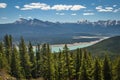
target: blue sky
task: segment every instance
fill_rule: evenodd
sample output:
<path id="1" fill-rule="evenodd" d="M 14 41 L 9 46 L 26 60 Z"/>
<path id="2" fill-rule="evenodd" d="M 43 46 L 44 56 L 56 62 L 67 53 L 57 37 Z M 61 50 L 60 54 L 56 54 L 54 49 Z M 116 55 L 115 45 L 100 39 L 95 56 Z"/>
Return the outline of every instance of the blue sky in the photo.
<path id="1" fill-rule="evenodd" d="M 111 19 L 112 20 L 120 20 L 120 0 L 0 0 L 0 23 L 9 23 L 13 22 L 18 19 L 21 18 L 31 19 L 36 18 L 44 21 L 48 21 L 57 22 L 57 21 L 62 22 L 76 22 L 80 20 L 84 20 L 86 19 L 90 21 L 105 20 Z"/>

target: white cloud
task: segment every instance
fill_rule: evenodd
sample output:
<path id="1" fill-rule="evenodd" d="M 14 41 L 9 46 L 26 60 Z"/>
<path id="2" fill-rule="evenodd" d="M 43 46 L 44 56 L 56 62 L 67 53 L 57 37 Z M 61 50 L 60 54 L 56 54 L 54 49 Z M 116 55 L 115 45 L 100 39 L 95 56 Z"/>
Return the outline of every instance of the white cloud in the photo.
<path id="1" fill-rule="evenodd" d="M 87 7 L 80 5 L 73 5 L 71 9 L 72 10 L 74 10 L 72 11 L 83 9 Z"/>
<path id="2" fill-rule="evenodd" d="M 109 10 L 113 10 L 113 8 L 111 7 L 105 7 L 105 9 Z"/>
<path id="3" fill-rule="evenodd" d="M 102 9 L 102 6 L 97 6 L 96 8 L 97 10 Z"/>
<path id="4" fill-rule="evenodd" d="M 94 13 L 90 12 L 86 12 L 88 13 L 84 13 L 82 14 L 86 16 L 89 15 L 94 15 Z"/>
<path id="5" fill-rule="evenodd" d="M 103 8 L 102 6 L 97 6 L 96 9 L 98 12 L 113 12 L 113 7 L 107 7 Z"/>
<path id="6" fill-rule="evenodd" d="M 74 16 L 78 14 L 74 13 L 72 14 L 70 14 Z"/>
<path id="7" fill-rule="evenodd" d="M 85 8 L 87 8 L 81 5 L 64 5 L 60 4 L 62 5 L 55 5 L 52 7 L 51 8 L 51 9 L 58 10 L 74 10 L 72 11 L 79 10 Z"/>
<path id="8" fill-rule="evenodd" d="M 9 18 L 6 17 L 1 17 L 1 19 L 5 20 Z"/>
<path id="9" fill-rule="evenodd" d="M 51 7 L 51 9 L 56 10 L 68 10 L 73 7 L 71 6 L 73 5 L 64 5 L 60 4 L 62 5 L 55 5 Z"/>
<path id="10" fill-rule="evenodd" d="M 98 10 L 98 12 L 112 12 L 112 10 L 108 9 L 102 9 Z"/>
<path id="11" fill-rule="evenodd" d="M 50 6 L 44 3 L 32 3 L 24 5 L 24 7 L 20 9 L 23 10 L 30 10 L 35 9 L 48 10 L 50 9 Z"/>
<path id="12" fill-rule="evenodd" d="M 65 15 L 65 13 L 56 13 L 56 15 Z"/>
<path id="13" fill-rule="evenodd" d="M 55 10 L 59 11 L 64 10 L 74 10 L 74 11 L 86 8 L 85 6 L 79 5 L 64 5 L 66 4 L 62 5 L 64 4 L 59 4 L 51 6 L 47 4 L 43 3 L 29 3 L 31 4 L 26 4 L 23 6 L 24 7 L 19 10 L 30 10 L 35 9 L 48 10 Z M 18 9 L 18 6 L 17 7 Z"/>
<path id="14" fill-rule="evenodd" d="M 15 6 L 15 8 L 20 9 L 20 6 Z"/>
<path id="15" fill-rule="evenodd" d="M 7 6 L 7 4 L 5 3 L 0 3 L 0 8 L 6 8 Z"/>

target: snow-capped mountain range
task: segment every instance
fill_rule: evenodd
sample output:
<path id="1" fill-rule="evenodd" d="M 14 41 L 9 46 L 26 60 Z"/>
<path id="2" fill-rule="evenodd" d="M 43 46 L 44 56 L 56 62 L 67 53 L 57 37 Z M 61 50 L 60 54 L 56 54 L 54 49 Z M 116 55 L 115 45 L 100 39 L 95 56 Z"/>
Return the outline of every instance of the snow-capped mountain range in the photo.
<path id="1" fill-rule="evenodd" d="M 57 22 L 55 23 L 47 21 L 43 21 L 38 19 L 29 19 L 29 20 L 22 18 L 19 19 L 14 22 L 14 24 L 23 24 L 32 25 L 37 26 L 35 25 L 40 26 L 48 26 L 54 24 L 90 24 L 94 26 L 106 26 L 104 27 L 109 26 L 113 26 L 120 25 L 120 20 L 105 20 L 107 21 L 103 20 L 100 20 L 95 22 L 91 22 L 87 20 L 82 20 L 78 21 L 75 23 L 63 23 Z"/>

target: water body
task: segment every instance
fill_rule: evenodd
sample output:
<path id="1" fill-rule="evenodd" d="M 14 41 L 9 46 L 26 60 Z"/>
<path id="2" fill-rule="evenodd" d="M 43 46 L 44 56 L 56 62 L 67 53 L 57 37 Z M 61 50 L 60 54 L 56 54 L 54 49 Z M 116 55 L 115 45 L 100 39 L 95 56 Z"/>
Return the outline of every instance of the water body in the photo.
<path id="1" fill-rule="evenodd" d="M 78 45 L 76 45 L 72 44 L 74 45 L 70 44 L 73 46 L 68 46 L 69 50 L 74 50 L 78 48 L 82 48 L 93 45 L 91 43 L 83 44 L 79 44 L 78 42 Z M 61 45 L 56 46 L 52 45 L 51 48 L 52 48 L 52 52 L 59 52 L 59 50 L 63 50 L 63 47 L 65 46 Z"/>
<path id="2" fill-rule="evenodd" d="M 67 44 L 67 45 L 69 49 L 70 50 L 74 50 L 78 48 L 82 48 L 90 46 L 95 44 L 105 39 L 110 38 L 108 37 L 103 37 L 98 40 L 89 42 L 82 42 L 70 44 Z M 59 50 L 63 50 L 63 48 L 65 44 L 57 44 L 53 45 L 50 45 L 52 52 L 59 52 Z M 33 46 L 35 52 L 36 49 L 36 46 Z"/>
<path id="3" fill-rule="evenodd" d="M 74 50 L 78 48 L 82 48 L 90 46 L 94 44 L 95 44 L 95 42 L 91 42 L 89 43 L 80 43 L 68 44 L 67 45 L 69 49 L 70 50 Z M 52 53 L 53 52 L 59 52 L 59 50 L 63 50 L 63 48 L 65 44 L 59 44 L 57 45 L 50 45 Z M 36 50 L 36 46 L 33 46 L 34 52 Z"/>
<path id="4" fill-rule="evenodd" d="M 74 50 L 78 48 L 82 48 L 90 46 L 95 44 L 105 39 L 110 38 L 108 37 L 104 37 L 99 40 L 88 42 L 82 42 L 78 43 L 68 44 L 67 45 L 69 49 L 70 50 Z M 65 44 L 60 44 L 56 45 L 51 45 L 52 52 L 59 52 L 59 50 L 63 50 L 63 48 Z"/>
<path id="5" fill-rule="evenodd" d="M 78 48 L 82 48 L 90 46 L 95 44 L 105 39 L 110 38 L 108 37 L 102 37 L 98 40 L 89 42 L 82 42 L 70 44 L 67 44 L 67 45 L 69 49 L 70 50 L 74 50 Z M 50 45 L 52 53 L 53 52 L 59 52 L 59 50 L 63 50 L 63 48 L 65 44 L 56 44 L 54 45 Z M 36 46 L 33 46 L 34 51 L 36 51 Z M 79 38 L 83 38 L 83 36 L 81 37 L 76 37 Z M 87 37 L 90 38 L 94 38 L 92 37 Z M 17 48 L 18 50 L 18 45 Z"/>

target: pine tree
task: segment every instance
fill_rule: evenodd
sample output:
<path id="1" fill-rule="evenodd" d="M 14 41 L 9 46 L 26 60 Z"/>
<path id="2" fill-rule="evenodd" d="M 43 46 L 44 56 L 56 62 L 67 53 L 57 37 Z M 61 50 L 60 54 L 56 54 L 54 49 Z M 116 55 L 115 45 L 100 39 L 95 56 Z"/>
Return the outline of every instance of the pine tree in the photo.
<path id="1" fill-rule="evenodd" d="M 69 54 L 69 50 L 66 44 L 65 45 L 63 49 L 63 52 L 65 55 L 66 69 L 65 72 L 66 70 L 65 74 L 66 72 L 66 78 L 68 78 L 70 80 L 71 77 L 70 72 L 70 64 L 69 66 L 70 62 L 69 58 L 70 60 Z"/>
<path id="2" fill-rule="evenodd" d="M 53 55 L 53 61 L 54 65 L 53 63 L 54 67 L 53 65 L 54 69 L 54 73 L 53 71 L 54 75 L 54 79 L 57 80 L 61 80 L 57 77 L 59 77 L 58 66 L 58 54 L 60 53 L 56 54 L 56 52 L 55 52 L 51 55 Z"/>
<path id="3" fill-rule="evenodd" d="M 30 57 L 31 67 L 31 71 L 32 77 L 36 77 L 36 62 L 35 55 L 33 50 L 33 46 L 32 46 L 31 42 L 29 42 L 28 49 L 28 53 Z"/>
<path id="4" fill-rule="evenodd" d="M 21 64 L 22 68 L 22 72 L 24 76 L 28 79 L 31 78 L 31 65 L 29 57 L 27 50 L 27 47 L 26 46 L 23 38 L 22 37 L 19 45 L 20 55 Z"/>
<path id="5" fill-rule="evenodd" d="M 93 80 L 102 80 L 102 73 L 101 70 L 102 72 L 100 62 L 97 57 L 96 59 L 95 57 L 95 61 L 93 74 Z"/>
<path id="6" fill-rule="evenodd" d="M 81 67 L 80 72 L 81 70 L 80 75 L 80 80 L 91 80 L 89 78 L 89 74 L 88 76 L 86 65 L 84 60 L 81 65 Z"/>
<path id="7" fill-rule="evenodd" d="M 79 75 L 81 65 L 82 57 L 82 50 L 81 49 L 77 49 L 76 52 L 76 59 L 75 57 L 76 61 L 75 60 L 76 64 L 75 66 L 76 68 L 76 80 L 80 79 L 79 78 L 80 73 Z"/>
<path id="8" fill-rule="evenodd" d="M 13 50 L 11 58 L 11 75 L 17 78 L 18 79 L 22 78 L 21 67 L 20 63 L 20 59 L 19 54 L 15 46 L 13 49 Z"/>
<path id="9" fill-rule="evenodd" d="M 107 55 L 105 55 L 105 58 L 103 62 L 103 79 L 106 80 L 112 80 L 112 72 L 109 59 Z"/>
<path id="10" fill-rule="evenodd" d="M 89 79 L 92 80 L 92 79 L 93 73 L 92 75 L 94 68 L 94 63 L 92 62 L 94 62 L 92 57 L 90 53 L 88 51 L 87 54 L 87 58 L 86 62 L 88 74 L 89 75 Z"/>
<path id="11" fill-rule="evenodd" d="M 41 69 L 42 75 L 41 73 L 42 77 L 44 77 L 46 80 L 48 77 L 48 63 L 47 50 L 47 45 L 45 44 L 43 44 L 41 48 L 41 62 L 42 66 L 41 64 Z"/>
<path id="12" fill-rule="evenodd" d="M 11 59 L 12 49 L 12 36 L 10 35 L 5 35 L 4 40 L 5 51 L 6 57 L 8 61 L 9 67 L 11 63 Z"/>
<path id="13" fill-rule="evenodd" d="M 57 80 L 63 80 L 64 78 L 64 69 L 65 65 L 64 58 L 65 57 L 61 51 L 61 49 L 58 54 L 58 76 Z"/>
<path id="14" fill-rule="evenodd" d="M 74 61 L 71 55 L 72 54 L 74 53 L 70 53 L 68 48 L 66 44 L 63 49 L 63 53 L 65 56 L 65 65 L 66 63 L 65 69 L 66 67 L 65 72 L 66 78 L 70 80 L 74 78 L 75 74 L 75 69 L 74 66 L 75 68 L 74 64 L 75 66 Z"/>
<path id="15" fill-rule="evenodd" d="M 0 69 L 4 69 L 8 71 L 9 67 L 6 57 L 4 49 L 4 46 L 2 42 L 0 42 Z"/>
<path id="16" fill-rule="evenodd" d="M 117 63 L 115 67 L 115 80 L 120 80 L 120 56 L 117 60 Z"/>
<path id="17" fill-rule="evenodd" d="M 54 75 L 55 71 L 54 66 L 53 57 L 51 53 L 51 50 L 49 44 L 46 44 L 47 48 L 47 56 L 48 60 L 47 58 L 48 62 L 48 80 L 55 80 L 55 75 L 54 77 L 55 73 Z"/>
<path id="18" fill-rule="evenodd" d="M 40 47 L 39 43 L 36 47 L 36 58 L 37 64 L 39 62 L 41 55 L 40 51 Z"/>
<path id="19" fill-rule="evenodd" d="M 33 47 L 30 41 L 28 47 L 28 52 L 30 57 L 30 61 L 32 64 L 33 66 L 35 63 L 35 55 L 33 49 Z"/>
<path id="20" fill-rule="evenodd" d="M 42 57 L 40 49 L 40 45 L 38 44 L 36 47 L 36 77 L 42 77 L 43 76 L 42 73 L 42 64 L 43 66 L 42 61 Z"/>
<path id="21" fill-rule="evenodd" d="M 92 63 L 91 60 L 92 62 L 91 57 L 88 53 L 86 49 L 82 49 L 82 58 L 81 63 L 80 74 L 80 78 L 79 76 L 80 80 L 91 80 L 92 74 L 91 75 L 92 71 L 92 64 L 89 63 Z"/>
<path id="22" fill-rule="evenodd" d="M 74 53 L 70 52 L 69 54 L 69 58 L 70 64 L 69 62 L 70 74 L 70 80 L 75 79 L 76 72 L 75 63 L 75 59 L 74 61 L 75 58 Z"/>

